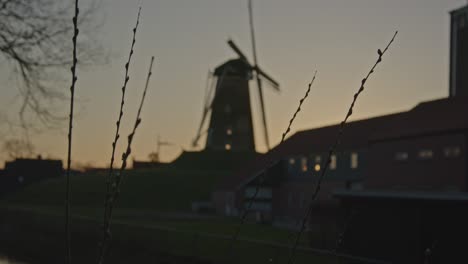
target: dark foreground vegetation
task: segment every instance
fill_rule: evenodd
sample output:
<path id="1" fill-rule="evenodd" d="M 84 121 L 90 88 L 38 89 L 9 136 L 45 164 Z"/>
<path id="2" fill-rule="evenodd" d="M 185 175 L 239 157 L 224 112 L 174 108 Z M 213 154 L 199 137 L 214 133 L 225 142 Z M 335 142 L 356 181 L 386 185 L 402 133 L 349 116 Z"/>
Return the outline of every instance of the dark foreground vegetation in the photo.
<path id="1" fill-rule="evenodd" d="M 30 263 L 63 263 L 63 253 L 65 249 L 63 241 L 63 216 L 40 214 L 15 210 L 3 210 L 0 219 L 1 234 L 0 247 L 11 256 Z M 150 232 L 146 229 L 133 226 L 117 225 L 113 234 L 112 250 L 108 257 L 108 263 L 211 263 L 207 261 L 202 261 L 190 256 L 176 256 L 167 249 L 172 244 L 167 233 L 159 232 Z M 99 226 L 96 221 L 88 219 L 72 218 L 73 227 L 71 231 L 73 236 L 72 242 L 74 250 L 71 255 L 76 263 L 88 263 L 97 258 Z"/>
<path id="2" fill-rule="evenodd" d="M 146 170 L 129 172 L 120 204 L 114 213 L 112 240 L 107 263 L 226 263 L 231 237 L 238 224 L 238 219 L 216 217 L 211 214 L 195 214 L 190 212 L 190 203 L 194 200 L 210 200 L 210 191 L 217 182 L 222 171 L 204 172 L 162 169 L 164 170 Z M 63 200 L 65 178 L 54 178 L 32 185 L 18 192 L 10 194 L 0 200 L 0 249 L 3 254 L 32 263 L 63 263 L 64 242 L 64 223 Z M 103 174 L 87 174 L 72 177 L 71 207 L 72 256 L 75 263 L 89 263 L 97 258 L 99 241 L 102 233 L 103 201 L 102 189 L 105 183 Z M 252 223 L 246 223 L 235 246 L 236 263 L 285 263 L 290 252 L 289 242 L 292 238 L 290 231 Z M 302 238 L 296 263 L 308 263 L 313 260 L 323 263 L 336 263 L 336 257 L 312 250 L 307 248 L 308 238 Z"/>
<path id="3" fill-rule="evenodd" d="M 147 224 L 137 224 L 130 221 L 115 221 L 110 254 L 107 259 L 107 263 L 227 263 L 226 251 L 231 236 L 210 233 L 199 233 L 195 230 L 189 231 L 183 228 L 169 228 Z M 32 263 L 63 263 L 63 252 L 65 248 L 63 242 L 63 215 L 39 214 L 31 211 L 11 210 L 2 209 L 0 224 L 0 231 L 2 238 L 0 246 L 10 256 Z M 241 238 L 236 248 L 235 258 L 237 263 L 283 263 L 291 250 L 287 245 L 271 242 L 245 238 Z M 98 239 L 100 232 L 98 223 L 92 219 L 79 217 L 72 217 L 72 243 L 73 247 L 72 256 L 76 263 L 86 263 L 97 258 Z M 313 260 L 319 263 L 336 263 L 335 258 L 302 248 L 298 252 L 297 263 L 308 263 Z M 225 229 L 226 233 L 231 230 Z"/>

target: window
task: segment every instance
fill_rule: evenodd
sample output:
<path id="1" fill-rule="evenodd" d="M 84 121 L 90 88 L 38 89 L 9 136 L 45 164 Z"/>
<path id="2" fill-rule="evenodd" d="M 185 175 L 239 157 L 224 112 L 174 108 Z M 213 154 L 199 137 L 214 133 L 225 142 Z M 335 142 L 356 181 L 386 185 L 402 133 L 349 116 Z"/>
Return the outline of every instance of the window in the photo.
<path id="1" fill-rule="evenodd" d="M 461 148 L 457 146 L 453 146 L 455 147 L 448 147 L 444 148 L 443 153 L 444 151 L 444 156 L 448 158 L 458 157 L 459 156 L 461 152 Z"/>
<path id="2" fill-rule="evenodd" d="M 395 160 L 400 161 L 404 161 L 408 160 L 409 155 L 408 154 L 407 152 L 397 152 L 395 155 Z"/>
<path id="3" fill-rule="evenodd" d="M 303 172 L 306 172 L 308 169 L 307 163 L 307 159 L 306 157 L 302 157 L 301 160 L 301 168 Z"/>
<path id="4" fill-rule="evenodd" d="M 350 189 L 356 191 L 364 190 L 363 189 L 363 184 L 360 182 L 352 182 L 350 185 Z"/>
<path id="5" fill-rule="evenodd" d="M 262 188 L 258 187 L 250 186 L 252 187 L 247 187 L 244 191 L 244 197 L 247 198 L 252 198 L 255 196 L 256 199 L 271 199 L 272 197 L 272 189 L 270 188 Z"/>
<path id="6" fill-rule="evenodd" d="M 424 149 L 419 151 L 418 156 L 421 159 L 431 159 L 433 156 L 433 151 L 428 149 Z"/>
<path id="7" fill-rule="evenodd" d="M 317 155 L 319 156 L 315 156 L 315 161 L 314 170 L 318 172 L 319 170 L 320 172 L 321 167 L 321 163 L 322 159 L 321 156 Z"/>
<path id="8" fill-rule="evenodd" d="M 230 104 L 226 104 L 224 107 L 224 109 L 225 113 L 230 114 L 232 112 L 232 108 L 231 108 Z"/>
<path id="9" fill-rule="evenodd" d="M 350 166 L 353 170 L 354 169 L 358 168 L 358 153 L 354 152 L 352 152 L 350 158 Z"/>
<path id="10" fill-rule="evenodd" d="M 248 202 L 244 203 L 244 205 L 245 210 L 246 209 L 249 208 L 249 204 L 250 206 L 250 210 L 261 211 L 271 211 L 272 209 L 272 204 L 268 202 L 252 202 L 251 204 Z"/>
<path id="11" fill-rule="evenodd" d="M 321 168 L 320 164 L 316 164 L 314 167 L 314 170 L 318 172 L 318 170 L 319 172 Z"/>
<path id="12" fill-rule="evenodd" d="M 337 159 L 336 155 L 332 155 L 331 158 L 330 165 L 329 165 L 331 170 L 335 170 L 337 167 Z"/>
<path id="13" fill-rule="evenodd" d="M 321 156 L 316 156 L 315 159 L 315 163 L 321 163 L 322 159 L 321 160 Z"/>

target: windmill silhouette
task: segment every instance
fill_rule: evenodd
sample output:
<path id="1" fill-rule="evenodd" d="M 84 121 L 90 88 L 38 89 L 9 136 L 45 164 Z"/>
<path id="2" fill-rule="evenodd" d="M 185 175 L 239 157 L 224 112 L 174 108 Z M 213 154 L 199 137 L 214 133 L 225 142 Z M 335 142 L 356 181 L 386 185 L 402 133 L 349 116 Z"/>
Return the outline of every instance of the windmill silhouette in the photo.
<path id="1" fill-rule="evenodd" d="M 214 73 L 209 73 L 202 117 L 197 133 L 192 143 L 194 147 L 198 146 L 198 142 L 203 135 L 207 134 L 205 150 L 245 151 L 255 152 L 255 146 L 251 107 L 250 102 L 249 81 L 255 78 L 258 90 L 261 110 L 261 117 L 265 142 L 268 149 L 270 149 L 265 107 L 265 103 L 263 93 L 263 79 L 275 90 L 280 92 L 279 84 L 259 67 L 257 57 L 255 35 L 253 21 L 252 1 L 248 1 L 250 29 L 253 54 L 253 65 L 240 49 L 231 39 L 226 42 L 232 50 L 238 55 L 238 58 L 229 60 L 214 69 Z M 203 129 L 209 113 L 211 113 L 208 129 L 203 132 Z"/>

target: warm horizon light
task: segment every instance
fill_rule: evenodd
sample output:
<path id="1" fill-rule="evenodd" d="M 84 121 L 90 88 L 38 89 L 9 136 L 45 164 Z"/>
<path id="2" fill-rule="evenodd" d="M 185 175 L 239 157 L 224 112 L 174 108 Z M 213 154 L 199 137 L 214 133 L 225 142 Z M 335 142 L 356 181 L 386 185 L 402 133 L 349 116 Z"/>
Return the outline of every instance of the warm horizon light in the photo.
<path id="1" fill-rule="evenodd" d="M 281 93 L 265 88 L 267 116 L 271 145 L 276 145 L 300 99 L 305 91 L 314 71 L 319 71 L 310 95 L 293 126 L 292 135 L 295 131 L 313 128 L 341 121 L 363 76 L 375 60 L 378 48 L 383 48 L 396 30 L 400 30 L 398 39 L 367 84 L 367 88 L 358 102 L 352 119 L 361 119 L 410 109 L 420 102 L 448 96 L 449 48 L 449 12 L 466 4 L 465 0 L 404 0 L 386 1 L 364 0 L 323 0 L 317 1 L 289 0 L 254 1 L 254 10 L 259 64 L 281 84 Z M 246 1 L 211 0 L 193 1 L 144 1 L 140 28 L 137 36 L 134 61 L 131 66 L 128 99 L 125 105 L 124 125 L 118 153 L 122 152 L 130 126 L 136 114 L 137 101 L 143 88 L 149 59 L 153 54 L 156 58 L 153 78 L 142 117 L 143 121 L 134 143 L 132 159 L 147 160 L 150 153 L 155 151 L 158 137 L 174 144 L 162 147 L 160 156 L 164 162 L 174 159 L 183 150 L 192 150 L 191 145 L 201 118 L 207 72 L 229 59 L 236 57 L 226 43 L 227 38 L 233 38 L 248 57 L 252 58 L 249 32 Z M 96 34 L 103 47 L 110 55 L 109 64 L 81 67 L 78 72 L 79 79 L 76 90 L 79 101 L 73 141 L 73 159 L 76 165 L 104 166 L 108 164 L 118 108 L 123 71 L 138 7 L 134 1 L 114 0 L 102 0 L 102 7 L 95 12 L 96 20 L 103 23 Z M 46 131 L 32 137 L 36 152 L 44 157 L 65 159 L 67 144 L 65 122 L 62 130 Z M 1 89 L 0 114 L 11 119 L 16 118 L 20 103 L 14 77 L 8 72 L 9 66 L 2 63 L 0 67 Z M 261 129 L 257 91 L 252 81 L 251 86 L 255 136 L 257 151 L 266 151 Z M 0 124 L 0 140 L 14 138 L 16 133 L 4 124 Z M 0 168 L 7 158 L 4 153 L 0 158 Z"/>

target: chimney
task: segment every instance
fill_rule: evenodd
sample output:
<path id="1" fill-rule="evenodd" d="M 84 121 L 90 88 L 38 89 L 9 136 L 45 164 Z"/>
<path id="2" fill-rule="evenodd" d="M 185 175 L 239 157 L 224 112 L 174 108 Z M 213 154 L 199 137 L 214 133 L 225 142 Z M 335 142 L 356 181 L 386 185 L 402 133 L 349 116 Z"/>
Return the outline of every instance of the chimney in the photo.
<path id="1" fill-rule="evenodd" d="M 450 59 L 450 84 L 449 97 L 462 96 L 468 96 L 468 4 L 464 7 L 450 12 L 451 18 L 451 26 Z"/>

